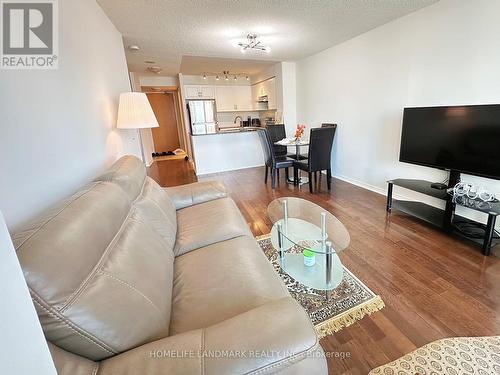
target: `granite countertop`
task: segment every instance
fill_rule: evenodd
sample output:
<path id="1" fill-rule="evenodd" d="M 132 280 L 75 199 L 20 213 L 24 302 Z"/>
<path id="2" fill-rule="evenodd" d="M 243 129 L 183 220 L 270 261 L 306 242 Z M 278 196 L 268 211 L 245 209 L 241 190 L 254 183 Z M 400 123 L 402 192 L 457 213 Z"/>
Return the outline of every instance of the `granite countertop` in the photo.
<path id="1" fill-rule="evenodd" d="M 213 132 L 209 132 L 202 134 L 190 134 L 193 136 L 201 136 L 209 135 L 228 134 L 236 133 L 251 132 L 256 131 L 263 128 L 261 127 L 228 127 L 226 128 L 222 128 L 217 130 Z"/>

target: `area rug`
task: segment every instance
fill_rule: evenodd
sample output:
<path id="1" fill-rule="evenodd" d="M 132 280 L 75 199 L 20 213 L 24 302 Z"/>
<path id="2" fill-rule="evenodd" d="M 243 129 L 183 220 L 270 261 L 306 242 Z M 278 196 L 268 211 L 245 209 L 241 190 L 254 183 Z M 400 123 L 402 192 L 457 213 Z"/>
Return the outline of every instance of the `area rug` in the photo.
<path id="1" fill-rule="evenodd" d="M 309 315 L 312 322 L 316 329 L 319 338 L 325 337 L 353 324 L 365 316 L 382 309 L 385 305 L 381 298 L 372 291 L 365 285 L 345 267 L 343 267 L 344 276 L 340 285 L 335 289 L 331 291 L 330 300 L 327 301 L 325 291 L 318 290 L 304 286 L 285 273 L 281 271 L 279 264 L 278 253 L 273 247 L 269 234 L 257 238 L 258 243 L 278 274 L 282 278 L 290 293 L 303 307 Z"/>
<path id="2" fill-rule="evenodd" d="M 154 161 L 179 160 L 184 159 L 187 155 L 185 151 L 181 150 L 180 150 L 173 155 L 155 156 L 153 158 Z"/>
<path id="3" fill-rule="evenodd" d="M 370 375 L 384 374 L 385 375 L 439 375 L 443 374 L 450 375 L 475 374 L 482 375 L 487 375 L 500 374 L 500 336 L 494 336 L 490 337 L 461 337 L 441 339 L 428 344 L 388 364 L 379 367 L 371 371 Z"/>

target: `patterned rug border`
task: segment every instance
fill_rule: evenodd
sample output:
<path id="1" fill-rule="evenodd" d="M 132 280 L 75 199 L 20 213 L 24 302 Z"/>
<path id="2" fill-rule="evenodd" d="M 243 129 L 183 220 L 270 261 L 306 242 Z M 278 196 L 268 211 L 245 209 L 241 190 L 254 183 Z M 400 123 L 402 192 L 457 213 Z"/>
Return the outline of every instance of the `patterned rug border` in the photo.
<path id="1" fill-rule="evenodd" d="M 385 303 L 379 295 L 377 295 L 347 268 L 343 265 L 344 272 L 346 272 L 369 291 L 372 293 L 373 297 L 359 305 L 355 306 L 348 310 L 323 322 L 316 324 L 315 327 L 319 339 L 335 333 L 353 324 L 362 319 L 367 315 L 370 315 L 375 312 L 379 311 L 385 307 Z M 257 241 L 265 240 L 271 238 L 271 233 L 255 237 Z"/>

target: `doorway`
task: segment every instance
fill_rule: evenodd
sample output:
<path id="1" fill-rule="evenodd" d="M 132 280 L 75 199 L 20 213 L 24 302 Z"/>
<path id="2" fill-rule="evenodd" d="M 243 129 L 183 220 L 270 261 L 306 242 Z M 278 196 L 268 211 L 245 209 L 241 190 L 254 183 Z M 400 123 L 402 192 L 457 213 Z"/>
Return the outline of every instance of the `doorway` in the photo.
<path id="1" fill-rule="evenodd" d="M 159 154 L 171 152 L 181 147 L 179 133 L 179 128 L 180 120 L 178 111 L 177 96 L 177 91 L 163 91 L 161 92 L 156 92 L 146 93 L 147 96 L 159 124 L 159 127 L 151 129 L 155 153 Z"/>

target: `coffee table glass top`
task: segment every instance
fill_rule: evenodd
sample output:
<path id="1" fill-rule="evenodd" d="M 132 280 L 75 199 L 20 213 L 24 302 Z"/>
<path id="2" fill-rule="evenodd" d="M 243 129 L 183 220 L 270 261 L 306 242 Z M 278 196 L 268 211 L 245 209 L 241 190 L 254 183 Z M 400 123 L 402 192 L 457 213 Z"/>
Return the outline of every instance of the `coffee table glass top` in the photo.
<path id="1" fill-rule="evenodd" d="M 338 253 L 344 250 L 349 246 L 350 240 L 350 236 L 344 225 L 333 215 L 321 207 L 314 203 L 301 198 L 291 197 L 284 197 L 273 200 L 268 206 L 268 215 L 271 221 L 275 224 L 280 220 L 284 219 L 284 201 L 287 201 L 288 217 L 299 219 L 310 224 L 317 229 L 314 231 L 311 226 L 296 224 L 292 223 L 293 227 L 289 228 L 286 234 L 284 232 L 286 238 L 295 243 L 304 240 L 321 240 L 321 214 L 325 212 L 326 220 L 326 232 L 328 240 L 332 243 L 332 248 Z"/>
<path id="2" fill-rule="evenodd" d="M 278 252 L 281 269 L 301 284 L 315 289 L 328 291 L 336 288 L 343 279 L 343 267 L 337 253 L 347 248 L 350 241 L 349 235 L 342 223 L 331 214 L 319 206 L 313 203 L 299 198 L 289 197 L 274 200 L 268 207 L 268 214 L 274 224 L 271 233 L 271 239 L 273 246 Z"/>

